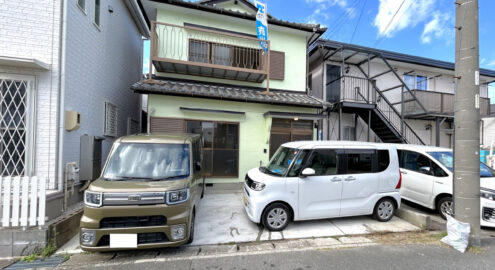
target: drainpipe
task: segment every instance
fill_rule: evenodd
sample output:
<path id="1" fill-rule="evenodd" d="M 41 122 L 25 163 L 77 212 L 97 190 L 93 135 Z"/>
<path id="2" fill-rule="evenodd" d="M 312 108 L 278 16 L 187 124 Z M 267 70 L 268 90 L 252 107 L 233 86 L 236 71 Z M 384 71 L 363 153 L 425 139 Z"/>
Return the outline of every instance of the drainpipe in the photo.
<path id="1" fill-rule="evenodd" d="M 56 175 L 58 179 L 58 184 L 57 188 L 60 192 L 63 188 L 63 146 L 64 124 L 64 107 L 65 85 L 65 72 L 66 50 L 67 19 L 67 4 L 64 4 L 65 1 L 61 1 L 61 7 L 62 15 L 61 13 L 60 33 L 59 64 L 59 82 L 58 105 L 58 111 L 59 113 L 57 121 L 58 125 L 58 134 L 57 138 L 58 144 L 58 151 L 56 159 L 58 160 L 56 167 Z"/>

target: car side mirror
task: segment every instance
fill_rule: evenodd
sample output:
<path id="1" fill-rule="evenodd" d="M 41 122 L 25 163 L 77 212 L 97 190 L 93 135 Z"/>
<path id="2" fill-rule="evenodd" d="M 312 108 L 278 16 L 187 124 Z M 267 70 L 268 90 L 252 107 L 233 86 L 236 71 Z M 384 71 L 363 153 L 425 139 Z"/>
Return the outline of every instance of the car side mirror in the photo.
<path id="1" fill-rule="evenodd" d="M 194 167 L 195 165 L 194 169 L 195 167 L 195 171 L 201 171 L 202 167 L 201 163 L 198 161 L 199 162 L 195 162 Z"/>
<path id="2" fill-rule="evenodd" d="M 316 174 L 315 170 L 311 168 L 306 168 L 301 172 L 301 176 L 304 177 L 311 176 Z"/>
<path id="3" fill-rule="evenodd" d="M 427 166 L 422 166 L 424 167 L 420 167 L 420 169 L 419 169 L 421 173 L 427 174 L 431 174 L 431 168 Z"/>

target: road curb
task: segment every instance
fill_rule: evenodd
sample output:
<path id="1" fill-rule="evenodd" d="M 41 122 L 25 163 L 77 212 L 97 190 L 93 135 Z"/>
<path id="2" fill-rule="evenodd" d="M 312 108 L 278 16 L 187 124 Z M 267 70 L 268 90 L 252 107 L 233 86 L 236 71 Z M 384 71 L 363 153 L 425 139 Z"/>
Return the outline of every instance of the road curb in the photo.
<path id="1" fill-rule="evenodd" d="M 396 216 L 422 229 L 424 229 L 428 230 L 432 229 L 432 224 L 430 216 L 413 211 L 408 209 L 400 208 L 396 210 Z"/>

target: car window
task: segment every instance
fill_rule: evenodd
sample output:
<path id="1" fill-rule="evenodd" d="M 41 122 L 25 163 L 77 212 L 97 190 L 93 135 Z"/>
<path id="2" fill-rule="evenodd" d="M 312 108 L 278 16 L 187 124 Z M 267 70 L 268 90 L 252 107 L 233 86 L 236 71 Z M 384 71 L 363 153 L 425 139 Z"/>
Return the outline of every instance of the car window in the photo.
<path id="1" fill-rule="evenodd" d="M 297 157 L 288 174 L 289 177 L 294 177 L 299 175 L 304 164 L 305 164 L 305 160 L 308 155 L 310 151 L 311 150 L 302 150 L 304 151 L 300 151 L 300 153 Z"/>
<path id="2" fill-rule="evenodd" d="M 375 150 L 370 150 L 366 149 L 360 150 L 355 149 L 351 150 L 346 150 L 347 162 L 347 174 L 366 173 L 373 173 L 373 157 L 375 154 Z"/>
<path id="3" fill-rule="evenodd" d="M 437 177 L 445 177 L 449 175 L 438 165 L 434 162 L 431 162 L 433 175 Z"/>
<path id="4" fill-rule="evenodd" d="M 335 150 L 319 149 L 313 151 L 308 159 L 307 168 L 311 168 L 315 170 L 315 175 L 334 175 L 338 174 L 339 157 Z"/>
<path id="5" fill-rule="evenodd" d="M 387 150 L 377 150 L 378 164 L 378 172 L 380 172 L 385 171 L 388 167 L 390 163 L 389 151 Z"/>
<path id="6" fill-rule="evenodd" d="M 420 170 L 424 167 L 426 168 L 430 168 L 430 172 L 431 170 L 431 163 L 429 158 L 423 155 L 416 152 L 408 151 L 403 151 L 402 155 L 403 155 L 402 167 L 409 170 L 414 171 L 421 173 L 427 174 L 429 174 L 424 171 Z"/>

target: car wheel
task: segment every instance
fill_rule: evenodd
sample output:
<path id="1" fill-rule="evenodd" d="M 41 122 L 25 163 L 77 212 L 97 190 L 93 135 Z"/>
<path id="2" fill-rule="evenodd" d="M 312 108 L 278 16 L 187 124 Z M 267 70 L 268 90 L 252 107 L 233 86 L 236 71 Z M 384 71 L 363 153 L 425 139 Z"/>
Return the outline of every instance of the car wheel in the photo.
<path id="1" fill-rule="evenodd" d="M 266 208 L 263 214 L 262 219 L 262 225 L 270 231 L 282 231 L 288 224 L 291 219 L 291 213 L 289 208 L 285 204 L 279 203 L 274 203 Z"/>
<path id="2" fill-rule="evenodd" d="M 190 224 L 189 233 L 189 238 L 187 244 L 189 244 L 193 242 L 194 238 L 195 219 L 195 210 L 193 210 L 192 216 Z"/>
<path id="3" fill-rule="evenodd" d="M 384 222 L 391 220 L 395 213 L 395 206 L 394 201 L 390 198 L 384 198 L 377 202 L 374 209 L 373 216 L 377 221 Z"/>
<path id="4" fill-rule="evenodd" d="M 453 205 L 452 198 L 450 197 L 445 197 L 441 199 L 440 199 L 437 204 L 437 209 L 440 215 L 443 219 L 446 219 L 446 215 L 448 215 L 452 216 L 453 214 Z"/>

